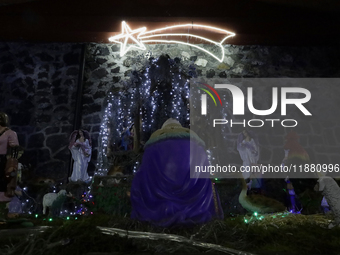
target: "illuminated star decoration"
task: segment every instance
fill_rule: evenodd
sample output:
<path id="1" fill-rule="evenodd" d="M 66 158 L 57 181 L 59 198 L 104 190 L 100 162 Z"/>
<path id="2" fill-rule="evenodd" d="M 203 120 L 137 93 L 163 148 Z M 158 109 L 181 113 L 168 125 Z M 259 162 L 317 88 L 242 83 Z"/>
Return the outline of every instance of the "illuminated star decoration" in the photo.
<path id="1" fill-rule="evenodd" d="M 193 24 L 176 25 L 153 30 L 151 31 L 145 32 L 146 28 L 145 27 L 135 30 L 131 31 L 124 21 L 122 22 L 123 32 L 121 35 L 114 36 L 109 38 L 110 41 L 117 42 L 122 44 L 121 49 L 121 56 L 123 56 L 131 47 L 135 47 L 144 50 L 146 49 L 143 43 L 171 43 L 182 44 L 194 47 L 210 55 L 219 61 L 222 62 L 224 58 L 224 49 L 223 44 L 225 40 L 231 37 L 235 36 L 235 33 L 222 29 L 210 26 Z M 189 43 L 189 39 L 194 39 L 202 42 L 202 43 L 215 45 L 220 51 L 220 55 L 217 55 L 214 51 L 209 51 L 200 46 L 196 44 Z M 219 42 L 214 41 L 206 37 L 200 36 L 202 32 L 206 34 L 208 32 L 219 35 L 221 39 Z M 137 43 L 141 47 L 135 46 L 131 46 L 126 50 L 127 36 Z M 124 43 L 116 40 L 122 38 L 122 37 L 126 37 Z M 131 36 L 133 34 L 139 33 L 137 39 Z M 124 34 L 124 29 L 130 31 L 130 34 Z M 189 30 L 193 32 L 189 34 Z"/>
<path id="2" fill-rule="evenodd" d="M 109 40 L 113 42 L 119 43 L 121 44 L 120 53 L 120 57 L 124 56 L 129 49 L 133 47 L 139 49 L 144 50 L 146 49 L 143 43 L 138 39 L 137 39 L 141 33 L 143 33 L 146 29 L 146 27 L 138 28 L 140 29 L 131 30 L 129 26 L 127 25 L 125 21 L 123 21 L 122 24 L 122 33 L 118 35 L 109 38 Z M 127 48 L 128 39 L 130 39 L 134 41 L 137 45 L 129 45 Z M 124 39 L 122 43 L 120 39 Z M 135 36 L 136 34 L 138 34 L 136 39 Z"/>

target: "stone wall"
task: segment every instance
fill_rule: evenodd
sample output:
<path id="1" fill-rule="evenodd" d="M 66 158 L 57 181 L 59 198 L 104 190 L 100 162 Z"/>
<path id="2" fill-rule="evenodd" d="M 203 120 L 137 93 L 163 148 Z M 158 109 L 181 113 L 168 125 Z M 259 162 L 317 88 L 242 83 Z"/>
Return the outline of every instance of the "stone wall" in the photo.
<path id="1" fill-rule="evenodd" d="M 67 177 L 70 160 L 70 154 L 67 148 L 69 135 L 73 129 L 76 96 L 80 63 L 81 45 L 77 44 L 41 44 L 19 43 L 0 43 L 0 110 L 6 112 L 11 120 L 11 128 L 17 132 L 20 145 L 25 148 L 25 152 L 20 161 L 26 165 L 30 164 L 32 168 L 37 175 L 61 179 Z"/>
<path id="2" fill-rule="evenodd" d="M 8 113 L 11 117 L 12 127 L 18 134 L 20 143 L 26 151 L 22 159 L 22 163 L 30 163 L 37 174 L 53 177 L 57 179 L 66 177 L 70 161 L 70 154 L 67 148 L 68 138 L 73 129 L 78 77 L 81 67 L 81 44 L 56 44 L 5 43 L 0 42 L 0 110 Z M 193 66 L 197 78 L 212 79 L 218 78 L 285 77 L 340 77 L 340 49 L 333 47 L 287 47 L 241 46 L 225 45 L 225 58 L 222 64 L 205 53 L 189 46 L 175 45 L 147 45 L 147 51 L 132 50 L 121 58 L 119 54 L 120 49 L 119 45 L 90 43 L 86 45 L 85 66 L 82 101 L 82 126 L 91 132 L 93 143 L 93 152 L 90 168 L 92 172 L 97 161 L 104 104 L 108 92 L 117 87 L 121 87 L 130 80 L 132 71 L 143 72 L 148 58 L 168 54 L 170 58 L 180 60 L 187 74 Z M 314 123 L 301 120 L 297 130 L 301 138 L 301 142 L 316 162 L 336 162 L 340 152 L 340 126 L 336 116 L 329 114 L 328 121 Z M 284 136 L 288 131 L 284 128 L 270 131 L 263 129 L 259 134 L 263 158 L 263 162 L 279 162 L 283 155 L 282 145 Z M 334 90 L 323 90 L 319 92 L 332 99 L 327 106 L 323 102 L 313 98 L 317 109 L 321 114 L 332 112 L 327 107 L 334 101 L 333 110 L 340 109 Z M 235 141 L 239 130 L 232 130 L 228 137 L 231 149 L 229 158 L 232 162 L 238 165 L 241 161 L 236 150 Z"/>
<path id="3" fill-rule="evenodd" d="M 139 72 L 143 71 L 148 58 L 153 57 L 157 58 L 162 54 L 166 54 L 171 58 L 180 60 L 184 69 L 194 68 L 198 79 L 208 80 L 230 78 L 282 78 L 286 77 L 297 78 L 340 77 L 340 63 L 337 59 L 340 55 L 340 50 L 333 47 L 277 47 L 255 46 L 241 46 L 225 45 L 225 57 L 222 63 L 203 52 L 191 47 L 183 45 L 147 45 L 147 51 L 132 50 L 120 58 L 120 46 L 107 44 L 88 44 L 88 57 L 86 61 L 86 91 L 83 96 L 95 108 L 99 109 L 104 102 L 106 93 L 116 87 L 123 87 L 131 78 L 131 72 L 135 71 Z M 306 148 L 313 162 L 320 163 L 340 163 L 337 159 L 340 153 L 340 123 L 331 112 L 337 113 L 340 106 L 335 97 L 340 91 L 336 86 L 331 89 L 317 87 L 313 89 L 313 112 L 323 119 L 305 119 L 300 115 L 295 116 L 299 124 L 296 129 L 300 137 L 301 144 Z M 261 144 L 261 162 L 266 163 L 280 164 L 284 156 L 283 147 L 285 135 L 291 130 L 287 128 L 278 127 L 274 129 L 263 128 L 256 130 Z M 242 130 L 236 127 L 227 134 L 230 145 L 227 157 L 230 163 L 241 164 L 241 160 L 236 149 L 237 134 Z M 104 109 L 100 112 L 90 111 L 90 108 L 83 113 L 84 122 L 96 132 L 100 129 L 100 122 Z M 263 97 L 259 96 L 255 100 L 259 104 L 264 103 Z M 210 46 L 202 46 L 208 50 Z M 183 72 L 189 73 L 188 69 Z"/>

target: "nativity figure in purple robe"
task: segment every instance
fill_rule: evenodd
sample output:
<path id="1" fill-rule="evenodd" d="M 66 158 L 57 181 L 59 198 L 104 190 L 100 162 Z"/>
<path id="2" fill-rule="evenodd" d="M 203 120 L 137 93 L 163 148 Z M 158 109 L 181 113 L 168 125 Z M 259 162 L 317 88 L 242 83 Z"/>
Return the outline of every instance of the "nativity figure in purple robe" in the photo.
<path id="1" fill-rule="evenodd" d="M 195 166 L 209 166 L 209 162 L 204 147 L 204 143 L 194 132 L 187 128 L 182 127 L 180 123 L 174 119 L 169 119 L 163 124 L 162 128 L 154 132 L 146 144 L 141 165 L 133 180 L 131 190 L 131 199 L 132 209 L 131 218 L 150 223 L 154 225 L 162 227 L 185 226 L 191 226 L 199 224 L 203 224 L 213 219 L 223 219 L 223 213 L 220 203 L 218 194 L 210 178 L 209 173 L 195 173 L 190 176 L 190 170 Z"/>

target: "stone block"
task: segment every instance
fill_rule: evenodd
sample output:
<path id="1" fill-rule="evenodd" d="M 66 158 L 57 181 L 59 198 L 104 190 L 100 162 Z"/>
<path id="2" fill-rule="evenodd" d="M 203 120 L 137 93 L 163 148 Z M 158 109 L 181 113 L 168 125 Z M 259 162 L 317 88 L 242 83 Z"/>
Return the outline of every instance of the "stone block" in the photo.
<path id="1" fill-rule="evenodd" d="M 313 149 L 309 147 L 310 148 L 305 148 L 306 151 L 309 156 L 310 160 L 311 163 L 315 163 L 315 154 Z"/>
<path id="2" fill-rule="evenodd" d="M 220 72 L 219 75 L 220 78 L 226 78 L 227 76 L 226 72 L 224 71 L 222 72 Z"/>
<path id="3" fill-rule="evenodd" d="M 59 96 L 62 90 L 60 87 L 52 87 L 52 95 L 57 96 L 58 94 Z"/>
<path id="4" fill-rule="evenodd" d="M 299 138 L 299 142 L 301 146 L 305 148 L 309 146 L 308 141 L 308 136 L 304 135 L 300 135 Z"/>
<path id="5" fill-rule="evenodd" d="M 27 77 L 25 78 L 23 83 L 26 85 L 26 89 L 28 93 L 34 92 L 35 90 L 34 82 L 32 78 L 31 77 Z"/>
<path id="6" fill-rule="evenodd" d="M 99 125 L 94 125 L 96 126 L 92 126 L 91 130 L 91 134 L 93 132 L 98 132 L 96 133 L 100 132 L 101 126 Z M 96 122 L 99 123 L 101 122 Z"/>
<path id="7" fill-rule="evenodd" d="M 21 58 L 28 57 L 29 56 L 29 52 L 27 50 L 24 50 L 16 52 L 15 56 L 17 57 L 15 58 Z"/>
<path id="8" fill-rule="evenodd" d="M 335 165 L 336 164 L 340 164 L 339 159 L 339 155 L 331 155 L 329 156 L 330 160 L 329 163 Z"/>
<path id="9" fill-rule="evenodd" d="M 209 62 L 205 59 L 199 58 L 196 62 L 195 60 L 195 64 L 198 66 L 200 66 L 205 67 L 207 64 Z"/>
<path id="10" fill-rule="evenodd" d="M 89 62 L 85 64 L 87 65 L 86 66 L 92 71 L 93 71 L 99 67 L 101 65 L 99 63 L 93 62 Z"/>
<path id="11" fill-rule="evenodd" d="M 57 106 L 54 108 L 53 113 L 63 112 L 63 113 L 67 114 L 70 110 L 68 106 L 60 105 L 62 106 Z"/>
<path id="12" fill-rule="evenodd" d="M 126 58 L 123 62 L 123 66 L 127 67 L 131 67 L 132 65 L 136 63 L 136 60 L 132 58 Z"/>
<path id="13" fill-rule="evenodd" d="M 233 67 L 232 72 L 235 74 L 241 74 L 242 73 L 244 69 L 244 65 L 240 64 L 239 64 L 234 68 Z"/>
<path id="14" fill-rule="evenodd" d="M 241 165 L 243 164 L 242 160 L 238 152 L 234 151 L 236 152 L 232 152 L 228 153 L 226 161 L 230 164 L 234 164 Z"/>
<path id="15" fill-rule="evenodd" d="M 224 61 L 228 67 L 228 69 L 233 66 L 235 62 L 234 59 L 229 56 L 228 56 L 226 57 L 225 57 Z"/>
<path id="16" fill-rule="evenodd" d="M 49 162 L 47 161 L 51 160 L 51 155 L 49 149 L 44 148 L 42 149 L 38 149 L 37 151 L 37 155 L 39 159 L 40 160 L 42 161 L 40 162 Z"/>
<path id="17" fill-rule="evenodd" d="M 331 128 L 335 127 L 337 123 L 334 121 L 320 121 L 320 122 L 322 126 L 322 127 L 327 128 Z M 326 114 L 326 110 L 325 112 L 322 114 Z"/>
<path id="18" fill-rule="evenodd" d="M 336 127 L 335 129 L 334 127 L 334 132 L 336 139 L 337 144 L 340 144 L 340 127 Z"/>
<path id="19" fill-rule="evenodd" d="M 130 68 L 128 71 L 127 69 L 124 73 L 125 78 L 126 77 L 131 75 L 132 71 Z M 116 78 L 118 77 L 113 77 Z"/>
<path id="20" fill-rule="evenodd" d="M 66 74 L 67 75 L 71 76 L 75 76 L 79 75 L 79 68 L 77 67 L 71 67 L 67 69 Z"/>
<path id="21" fill-rule="evenodd" d="M 327 154 L 317 154 L 316 157 L 316 163 L 319 164 L 328 164 L 330 163 L 329 158 Z"/>
<path id="22" fill-rule="evenodd" d="M 28 95 L 26 91 L 25 92 L 22 88 L 20 89 L 15 89 L 12 91 L 12 95 L 15 97 L 22 99 L 28 98 L 27 97 Z"/>
<path id="23" fill-rule="evenodd" d="M 99 114 L 95 114 L 93 117 L 93 124 L 100 124 L 102 119 L 100 115 Z"/>
<path id="24" fill-rule="evenodd" d="M 214 77 L 215 73 L 216 72 L 212 69 L 211 69 L 206 72 L 206 76 L 207 78 L 211 78 Z"/>
<path id="25" fill-rule="evenodd" d="M 224 63 L 220 63 L 217 67 L 217 69 L 222 70 L 229 70 L 230 68 L 230 66 L 229 66 Z"/>
<path id="26" fill-rule="evenodd" d="M 53 134 L 55 135 L 51 135 L 46 138 L 46 147 L 51 149 L 52 154 L 53 154 L 60 150 L 62 148 L 66 148 L 68 145 L 69 140 L 67 139 L 69 138 L 68 134 Z"/>
<path id="27" fill-rule="evenodd" d="M 63 56 L 63 62 L 66 63 L 64 64 L 68 66 L 75 65 L 79 65 L 80 61 L 80 53 L 75 52 L 71 52 L 66 54 Z"/>
<path id="28" fill-rule="evenodd" d="M 65 169 L 68 169 L 68 166 L 69 162 L 61 161 L 52 161 L 51 159 L 51 161 L 44 163 L 46 162 L 41 162 L 37 167 L 35 172 L 36 172 L 37 175 L 49 176 L 50 178 L 59 180 L 63 174 L 64 173 L 66 174 L 65 177 L 66 177 L 67 173 L 65 173 Z"/>
<path id="29" fill-rule="evenodd" d="M 107 62 L 108 60 L 104 58 L 97 58 L 96 61 L 99 65 L 101 65 Z"/>
<path id="30" fill-rule="evenodd" d="M 54 62 L 53 65 L 55 70 L 59 70 L 63 68 L 64 67 L 64 63 Z"/>
<path id="31" fill-rule="evenodd" d="M 54 61 L 54 58 L 52 56 L 45 52 L 41 52 L 43 53 L 39 53 L 35 55 L 39 58 L 40 58 L 41 61 L 46 62 L 50 62 Z"/>
<path id="32" fill-rule="evenodd" d="M 103 98 L 105 98 L 106 94 L 106 92 L 104 91 L 97 91 L 93 96 L 94 99 Z"/>
<path id="33" fill-rule="evenodd" d="M 26 145 L 24 149 L 25 149 L 24 153 L 20 159 L 20 162 L 25 165 L 29 165 L 30 164 L 35 167 L 37 165 L 43 162 L 38 162 L 37 155 L 37 149 L 28 149 L 28 145 Z"/>
<path id="34" fill-rule="evenodd" d="M 52 88 L 59 88 L 61 85 L 62 79 L 55 79 L 57 80 L 53 80 L 52 83 Z"/>
<path id="35" fill-rule="evenodd" d="M 267 147 L 262 147 L 261 145 L 260 150 L 260 155 L 259 162 L 262 162 L 271 163 L 272 157 L 272 150 Z"/>
<path id="36" fill-rule="evenodd" d="M 11 63 L 5 63 L 2 67 L 0 71 L 1 74 L 9 74 L 14 72 L 15 70 L 15 66 Z"/>
<path id="37" fill-rule="evenodd" d="M 89 114 L 96 113 L 101 111 L 101 106 L 100 104 L 92 103 L 94 104 L 84 105 L 83 108 L 83 114 L 86 114 L 84 115 Z"/>
<path id="38" fill-rule="evenodd" d="M 60 132 L 60 127 L 48 127 L 45 129 L 45 133 L 46 135 L 55 134 Z"/>
<path id="39" fill-rule="evenodd" d="M 37 133 L 32 135 L 28 138 L 28 140 L 27 149 L 36 148 L 43 148 L 44 146 L 45 137 L 43 133 Z"/>
<path id="40" fill-rule="evenodd" d="M 118 63 L 115 62 L 111 62 L 107 64 L 108 69 L 109 68 L 114 66 Z"/>
<path id="41" fill-rule="evenodd" d="M 273 146 L 278 147 L 282 147 L 282 149 L 283 151 L 284 141 L 282 136 L 271 135 L 273 136 L 268 137 L 270 145 Z"/>
<path id="42" fill-rule="evenodd" d="M 55 102 L 57 105 L 62 104 L 68 104 L 69 100 L 68 97 L 64 96 L 60 96 L 56 98 L 55 101 Z"/>
<path id="43" fill-rule="evenodd" d="M 197 60 L 197 56 L 192 56 L 190 57 L 190 61 L 196 62 L 195 61 Z"/>
<path id="44" fill-rule="evenodd" d="M 98 85 L 97 84 L 97 88 L 103 89 L 101 88 L 106 88 L 108 84 L 108 82 L 106 82 L 100 81 Z M 93 83 L 91 82 L 86 82 L 86 86 L 87 88 L 91 88 L 93 85 Z"/>
<path id="45" fill-rule="evenodd" d="M 311 123 L 312 130 L 314 133 L 315 134 L 321 135 L 322 131 L 322 128 L 320 123 L 318 122 L 311 122 L 310 125 Z"/>
<path id="46" fill-rule="evenodd" d="M 74 112 L 68 111 L 67 113 L 64 112 L 60 112 L 53 114 L 53 120 L 59 122 L 65 123 L 66 122 L 70 122 L 68 121 L 73 120 L 74 116 Z"/>
<path id="47" fill-rule="evenodd" d="M 65 87 L 76 87 L 77 82 L 78 81 L 73 78 L 69 78 L 71 79 L 66 79 L 63 84 Z"/>
<path id="48" fill-rule="evenodd" d="M 51 115 L 42 114 L 38 114 L 35 119 L 35 122 L 40 123 L 49 123 L 51 120 Z"/>
<path id="49" fill-rule="evenodd" d="M 273 148 L 272 153 L 272 158 L 270 164 L 275 164 L 279 165 L 281 164 L 284 157 L 284 151 L 282 147 L 282 149 L 280 148 Z"/>
<path id="50" fill-rule="evenodd" d="M 323 137 L 320 135 L 309 135 L 308 138 L 308 142 L 309 146 L 322 145 L 324 142 Z"/>
<path id="51" fill-rule="evenodd" d="M 311 122 L 305 121 L 298 121 L 298 126 L 297 124 L 296 131 L 299 133 L 304 134 L 308 135 L 306 134 L 310 134 L 312 133 L 312 129 L 310 123 Z"/>
<path id="52" fill-rule="evenodd" d="M 99 79 L 99 80 L 104 78 L 108 75 L 108 71 L 104 68 L 101 68 L 92 72 L 92 75 L 94 79 Z"/>
<path id="53" fill-rule="evenodd" d="M 64 125 L 66 126 L 62 126 L 61 134 L 62 133 L 71 134 L 73 130 L 73 125 Z"/>
<path id="54" fill-rule="evenodd" d="M 111 73 L 119 73 L 120 71 L 120 67 L 119 66 L 113 69 L 111 69 Z"/>
<path id="55" fill-rule="evenodd" d="M 324 129 L 322 134 L 325 142 L 325 145 L 329 145 L 333 146 L 337 145 L 337 142 L 332 129 Z"/>
<path id="56" fill-rule="evenodd" d="M 190 54 L 188 52 L 184 51 L 183 52 L 182 50 L 181 55 L 184 59 L 190 59 Z"/>
<path id="57" fill-rule="evenodd" d="M 88 124 L 92 124 L 92 116 L 86 116 L 88 117 L 84 117 L 83 120 L 83 124 L 87 125 Z"/>
<path id="58" fill-rule="evenodd" d="M 94 100 L 92 95 L 90 94 L 85 94 L 87 95 L 83 95 L 82 102 L 83 105 L 91 104 L 94 103 Z"/>
<path id="59" fill-rule="evenodd" d="M 116 44 L 112 45 L 111 48 L 112 52 L 116 52 L 120 51 L 120 46 Z"/>
<path id="60" fill-rule="evenodd" d="M 34 69 L 32 67 L 24 66 L 22 66 L 21 64 L 20 69 L 22 72 L 23 73 L 26 75 L 30 75 L 34 74 Z"/>
<path id="61" fill-rule="evenodd" d="M 38 90 L 42 90 L 46 89 L 46 90 L 50 88 L 51 86 L 51 84 L 45 81 L 39 81 L 38 84 L 37 88 Z"/>
<path id="62" fill-rule="evenodd" d="M 70 152 L 68 148 L 65 148 L 65 150 L 62 150 L 57 153 L 52 157 L 55 159 L 60 160 L 66 162 L 68 162 L 70 158 L 71 153 Z"/>
<path id="63" fill-rule="evenodd" d="M 26 147 L 26 134 L 21 134 L 17 133 L 18 141 L 19 141 L 19 145 L 25 149 Z"/>
<path id="64" fill-rule="evenodd" d="M 92 142 L 92 146 L 93 148 L 98 147 L 98 143 L 99 133 L 91 133 Z"/>
<path id="65" fill-rule="evenodd" d="M 330 154 L 338 152 L 340 153 L 340 148 L 336 147 L 332 147 L 323 145 L 316 145 L 318 146 L 314 146 L 314 149 L 315 153 L 319 153 Z"/>

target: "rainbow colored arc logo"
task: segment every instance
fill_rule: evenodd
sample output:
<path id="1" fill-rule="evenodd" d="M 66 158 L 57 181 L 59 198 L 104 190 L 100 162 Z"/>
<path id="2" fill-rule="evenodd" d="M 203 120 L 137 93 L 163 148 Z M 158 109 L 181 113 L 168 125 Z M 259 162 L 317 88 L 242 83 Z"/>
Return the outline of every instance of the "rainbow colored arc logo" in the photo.
<path id="1" fill-rule="evenodd" d="M 214 92 L 214 93 L 217 97 L 222 107 L 222 102 L 220 97 L 216 90 L 212 87 L 210 85 L 203 83 L 199 83 L 205 86 L 210 89 L 210 90 Z M 215 99 L 211 92 L 204 88 L 200 87 L 198 88 L 200 89 L 207 93 L 213 100 L 215 104 L 216 107 L 217 105 L 216 101 Z"/>

